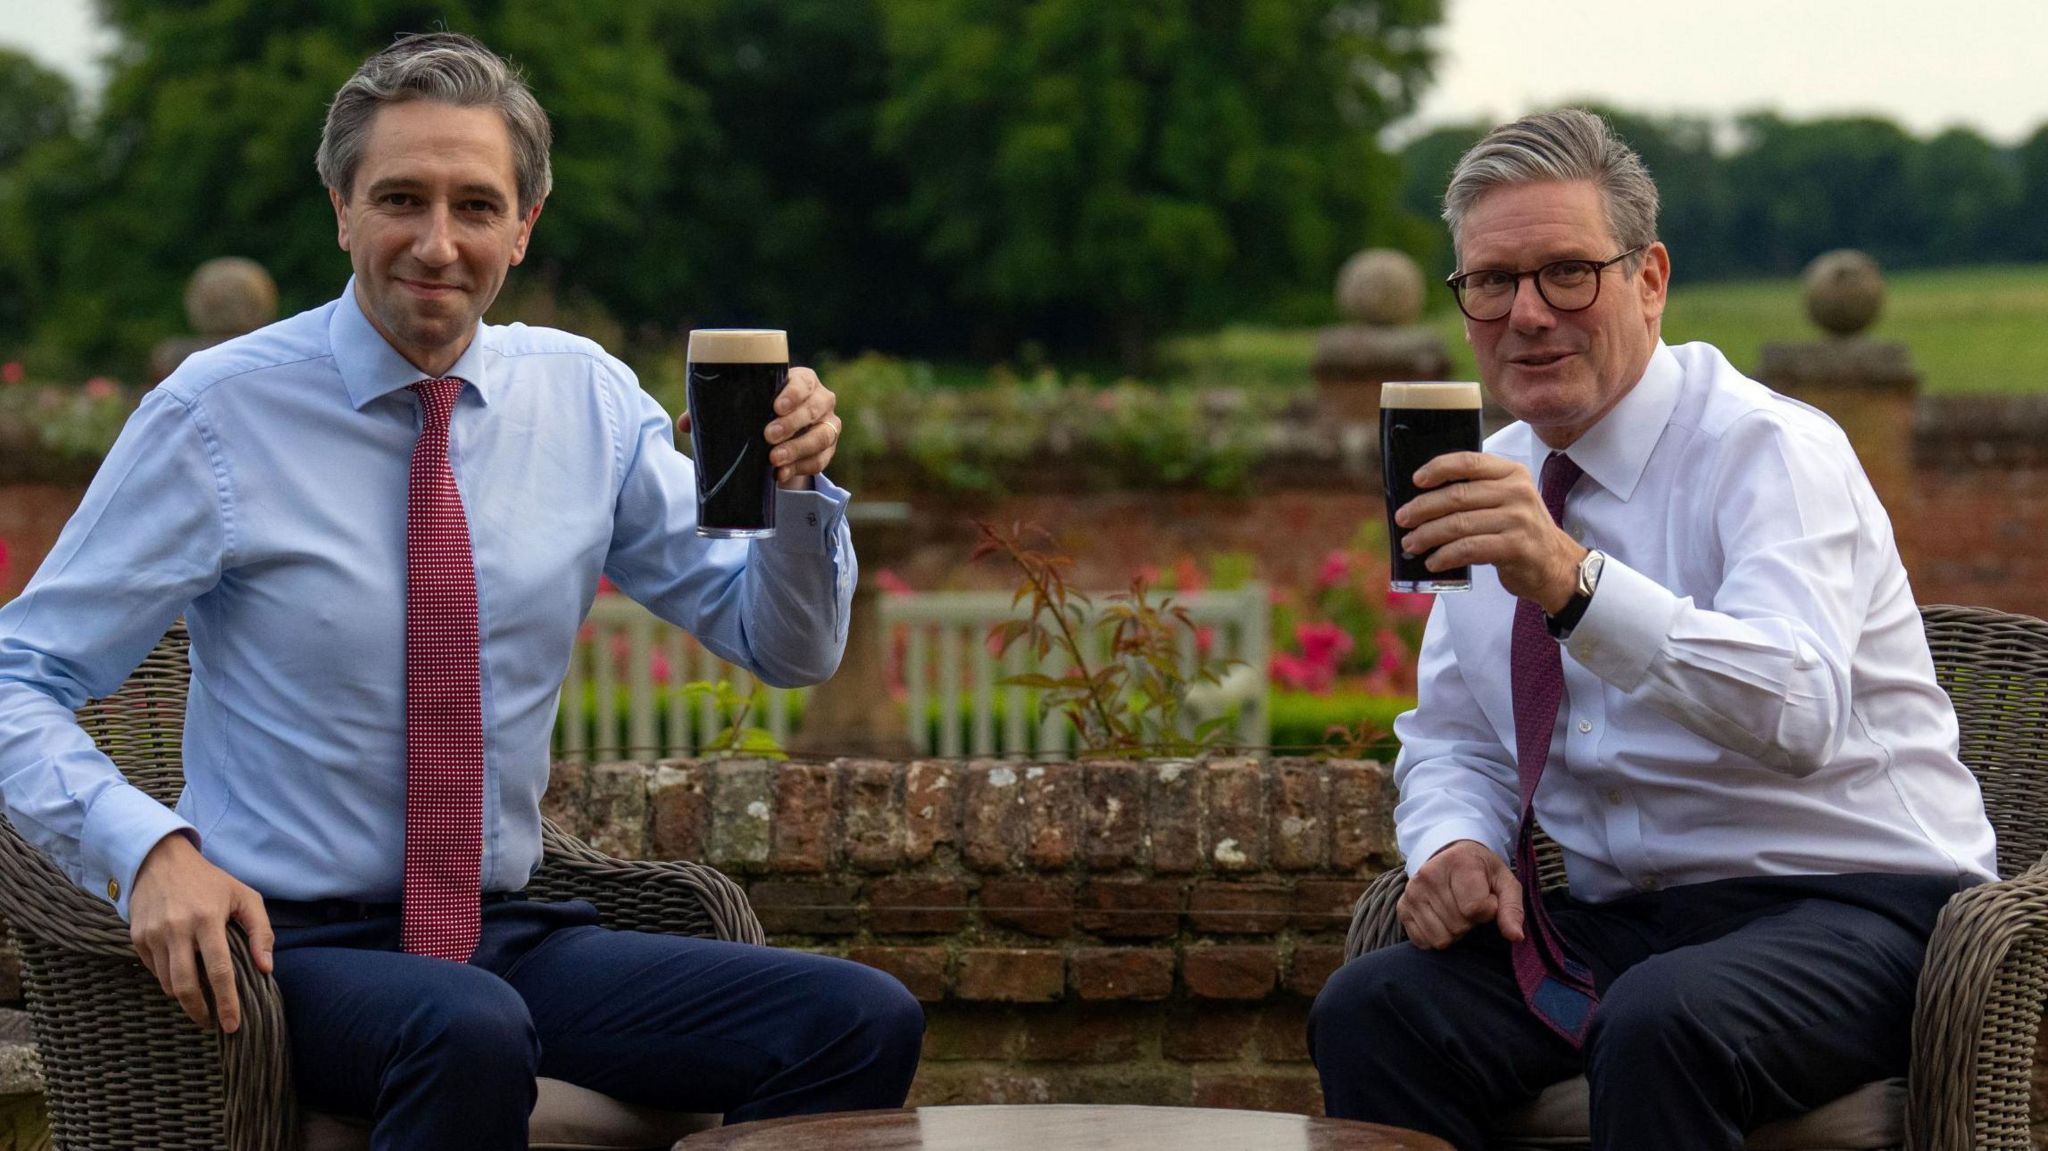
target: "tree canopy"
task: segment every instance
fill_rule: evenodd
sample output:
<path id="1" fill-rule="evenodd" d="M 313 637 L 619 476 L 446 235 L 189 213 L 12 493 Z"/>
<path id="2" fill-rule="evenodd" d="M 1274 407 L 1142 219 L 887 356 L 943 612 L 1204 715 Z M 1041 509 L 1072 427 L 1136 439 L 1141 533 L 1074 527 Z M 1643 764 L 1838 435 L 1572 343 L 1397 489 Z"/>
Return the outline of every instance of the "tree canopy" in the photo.
<path id="1" fill-rule="evenodd" d="M 400 33 L 442 27 L 474 34 L 524 69 L 556 126 L 556 186 L 505 307 L 601 314 L 631 338 L 717 321 L 787 325 L 804 349 L 1010 352 L 1027 339 L 1064 351 L 1139 356 L 1154 333 L 1324 297 L 1339 261 L 1392 226 L 1394 164 L 1375 144 L 1378 129 L 1407 110 L 1428 71 L 1424 32 L 1439 19 L 1440 0 L 1038 0 L 649 0 L 610 6 L 567 0 L 187 0 L 102 0 L 121 45 L 98 113 L 84 131 L 37 143 L 26 175 L 0 190 L 0 267 L 37 285 L 0 324 L 0 343 L 31 339 L 81 361 L 138 363 L 156 338 L 178 329 L 183 278 L 211 255 L 251 255 L 273 271 L 287 310 L 331 298 L 348 269 L 311 164 L 327 100 L 362 58 Z"/>
<path id="2" fill-rule="evenodd" d="M 1658 185 L 1662 204 L 1660 231 L 1685 279 L 1795 273 L 1821 251 L 1857 247 L 1894 267 L 2010 262 L 2048 256 L 2048 126 L 2014 149 L 2001 147 L 1968 128 L 1952 128 L 1923 140 L 1878 117 L 1826 117 L 1796 121 L 1765 111 L 1721 123 L 1699 116 L 1647 116 L 1595 106 L 1642 157 Z M 1401 152 L 1406 176 L 1401 204 L 1411 213 L 1435 213 L 1455 159 L 1482 136 L 1485 125 L 1445 127 L 1411 140 Z"/>

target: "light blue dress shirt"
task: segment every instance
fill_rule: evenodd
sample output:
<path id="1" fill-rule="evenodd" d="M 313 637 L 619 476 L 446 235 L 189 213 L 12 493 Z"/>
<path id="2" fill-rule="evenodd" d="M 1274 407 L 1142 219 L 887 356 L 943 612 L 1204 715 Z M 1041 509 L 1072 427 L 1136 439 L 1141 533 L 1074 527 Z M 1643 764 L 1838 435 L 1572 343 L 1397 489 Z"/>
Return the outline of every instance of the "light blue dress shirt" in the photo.
<path id="1" fill-rule="evenodd" d="M 404 657 L 408 465 L 421 421 L 410 385 L 422 377 L 365 320 L 351 286 L 338 300 L 193 356 L 141 402 L 40 571 L 18 598 L 0 609 L 0 796 L 15 827 L 85 889 L 112 900 L 123 916 L 140 862 L 164 834 L 196 834 L 206 857 L 271 898 L 397 901 L 402 889 L 405 760 Z M 522 888 L 540 860 L 540 814 L 559 688 L 600 575 L 728 660 L 779 686 L 820 681 L 835 671 L 844 643 L 856 570 L 842 490 L 819 477 L 817 491 L 778 493 L 778 535 L 761 541 L 708 540 L 695 535 L 695 466 L 674 448 L 672 421 L 626 367 L 590 340 L 539 327 L 484 325 L 449 374 L 467 380 L 452 419 L 450 457 L 470 527 L 478 578 L 485 741 L 482 884 L 487 892 Z M 184 737 L 185 789 L 174 814 L 128 783 L 74 722 L 76 707 L 116 690 L 180 613 L 192 632 L 192 683 Z"/>

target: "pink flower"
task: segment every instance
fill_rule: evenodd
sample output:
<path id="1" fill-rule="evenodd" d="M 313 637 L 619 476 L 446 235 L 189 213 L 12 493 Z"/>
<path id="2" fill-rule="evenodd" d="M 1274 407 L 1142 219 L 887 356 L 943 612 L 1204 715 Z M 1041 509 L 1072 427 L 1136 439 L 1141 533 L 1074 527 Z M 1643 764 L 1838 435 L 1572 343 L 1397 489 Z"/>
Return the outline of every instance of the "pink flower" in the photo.
<path id="1" fill-rule="evenodd" d="M 670 682 L 671 668 L 669 661 L 663 653 L 658 651 L 653 653 L 650 666 L 652 678 L 655 683 L 665 685 Z"/>
<path id="2" fill-rule="evenodd" d="M 1391 677 L 1398 677 L 1405 669 L 1408 654 L 1403 640 L 1395 631 L 1382 627 L 1375 638 L 1377 653 L 1376 667 Z"/>
<path id="3" fill-rule="evenodd" d="M 1318 622 L 1297 624 L 1296 638 L 1304 659 L 1320 667 L 1326 667 L 1333 674 L 1340 661 L 1354 649 L 1355 643 L 1349 634 L 1333 623 Z"/>
<path id="4" fill-rule="evenodd" d="M 7 544 L 4 538 L 0 538 L 0 577 L 4 577 L 9 565 L 8 549 Z"/>
<path id="5" fill-rule="evenodd" d="M 1206 579 L 1191 557 L 1184 556 L 1175 564 L 1174 575 L 1174 585 L 1177 591 L 1184 593 L 1199 591 L 1206 585 Z"/>
<path id="6" fill-rule="evenodd" d="M 884 593 L 891 596 L 907 596 L 912 594 L 912 588 L 894 569 L 884 568 L 874 572 L 872 576 L 875 585 Z"/>
<path id="7" fill-rule="evenodd" d="M 1210 625 L 1197 626 L 1195 634 L 1197 655 L 1202 658 L 1206 658 L 1214 651 L 1215 629 Z M 4 570 L 4 562 L 0 562 L 0 570 Z M 4 553 L 0 553 L 0 560 L 4 560 Z"/>
<path id="8" fill-rule="evenodd" d="M 601 574 L 598 583 L 598 587 L 597 591 L 599 595 L 604 595 L 615 594 L 617 590 L 614 584 L 610 581 L 608 577 Z"/>
<path id="9" fill-rule="evenodd" d="M 0 382 L 9 385 L 13 385 L 21 383 L 25 375 L 24 365 L 18 361 L 8 361 L 0 365 Z"/>
<path id="10" fill-rule="evenodd" d="M 1134 574 L 1134 578 L 1141 581 L 1148 587 L 1157 587 L 1163 570 L 1157 565 L 1140 565 Z"/>
<path id="11" fill-rule="evenodd" d="M 1387 609 L 1397 615 L 1409 618 L 1426 618 L 1433 607 L 1434 595 L 1430 593 L 1389 591 L 1386 595 Z"/>
<path id="12" fill-rule="evenodd" d="M 119 388 L 118 382 L 108 377 L 102 376 L 96 376 L 87 380 L 83 386 L 84 394 L 89 398 L 96 400 L 102 400 L 117 395 Z"/>
<path id="13" fill-rule="evenodd" d="M 1343 551 L 1332 551 L 1323 562 L 1317 576 L 1317 586 L 1319 590 L 1327 590 L 1343 583 L 1349 575 L 1350 565 L 1349 557 Z"/>
<path id="14" fill-rule="evenodd" d="M 1328 690 L 1334 680 L 1334 669 L 1287 653 L 1278 653 L 1271 658 L 1270 671 L 1273 679 L 1285 687 L 1295 690 L 1322 692 Z"/>

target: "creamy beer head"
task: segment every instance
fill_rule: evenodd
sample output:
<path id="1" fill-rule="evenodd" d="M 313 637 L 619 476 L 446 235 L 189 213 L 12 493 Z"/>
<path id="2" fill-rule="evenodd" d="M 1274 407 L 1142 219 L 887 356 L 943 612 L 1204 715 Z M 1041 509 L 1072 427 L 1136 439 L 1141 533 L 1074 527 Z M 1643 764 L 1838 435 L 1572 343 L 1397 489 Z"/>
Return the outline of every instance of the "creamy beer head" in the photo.
<path id="1" fill-rule="evenodd" d="M 786 332 L 782 330 L 760 329 L 697 329 L 689 334 L 688 357 L 691 362 L 740 364 L 782 364 L 788 361 Z"/>
<path id="2" fill-rule="evenodd" d="M 1482 406 L 1480 387 L 1476 382 L 1388 382 L 1381 385 L 1380 407 L 1390 409 L 1458 410 L 1465 409 L 1478 409 Z"/>

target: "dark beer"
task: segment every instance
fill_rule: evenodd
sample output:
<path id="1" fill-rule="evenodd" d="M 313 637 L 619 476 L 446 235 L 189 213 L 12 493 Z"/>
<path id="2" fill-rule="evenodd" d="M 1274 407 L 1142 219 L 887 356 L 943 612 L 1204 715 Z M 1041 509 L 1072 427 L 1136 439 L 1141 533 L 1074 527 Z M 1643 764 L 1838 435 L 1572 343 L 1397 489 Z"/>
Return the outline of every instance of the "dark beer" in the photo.
<path id="1" fill-rule="evenodd" d="M 737 329 L 700 329 L 690 333 L 688 352 L 687 398 L 698 487 L 698 535 L 719 538 L 758 538 L 775 534 L 775 485 L 765 428 L 775 418 L 774 401 L 788 380 L 787 334 L 779 330 Z"/>
<path id="2" fill-rule="evenodd" d="M 1421 493 L 1413 481 L 1414 473 L 1433 457 L 1454 452 L 1478 452 L 1482 446 L 1479 385 L 1468 382 L 1390 382 L 1382 385 L 1380 399 L 1380 443 L 1391 558 L 1391 590 L 1406 592 L 1436 592 L 1469 590 L 1470 566 L 1431 572 L 1425 565 L 1425 556 L 1402 555 L 1398 544 L 1405 531 L 1394 520 L 1395 511 Z"/>

